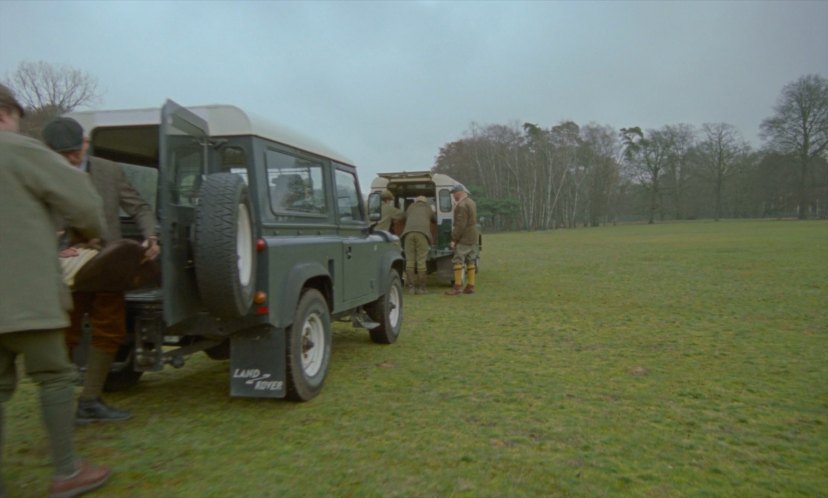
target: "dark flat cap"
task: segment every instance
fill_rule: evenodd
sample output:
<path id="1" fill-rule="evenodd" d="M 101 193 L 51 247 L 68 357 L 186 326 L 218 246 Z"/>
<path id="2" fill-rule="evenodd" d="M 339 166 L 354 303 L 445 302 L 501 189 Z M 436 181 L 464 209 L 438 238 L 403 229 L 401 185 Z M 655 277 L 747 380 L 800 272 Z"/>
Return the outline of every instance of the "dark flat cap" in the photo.
<path id="1" fill-rule="evenodd" d="M 459 184 L 456 184 L 452 187 L 450 192 L 452 193 L 461 192 L 465 192 L 465 189 L 463 185 L 458 183 Z"/>
<path id="2" fill-rule="evenodd" d="M 66 152 L 79 150 L 82 148 L 84 131 L 82 127 L 76 120 L 66 117 L 59 117 L 46 124 L 42 131 L 42 136 L 45 143 L 53 150 L 57 152 Z"/>
<path id="3" fill-rule="evenodd" d="M 24 110 L 22 106 L 16 98 L 12 90 L 6 86 L 0 83 L 0 107 L 12 108 L 16 108 L 19 112 L 19 113 L 22 118 L 25 114 Z"/>
<path id="4" fill-rule="evenodd" d="M 119 292 L 146 287 L 156 286 L 160 284 L 160 267 L 156 260 L 142 262 L 145 249 L 138 241 L 124 239 L 114 241 L 108 244 L 93 258 L 81 268 L 75 276 L 73 290 L 85 292 Z"/>

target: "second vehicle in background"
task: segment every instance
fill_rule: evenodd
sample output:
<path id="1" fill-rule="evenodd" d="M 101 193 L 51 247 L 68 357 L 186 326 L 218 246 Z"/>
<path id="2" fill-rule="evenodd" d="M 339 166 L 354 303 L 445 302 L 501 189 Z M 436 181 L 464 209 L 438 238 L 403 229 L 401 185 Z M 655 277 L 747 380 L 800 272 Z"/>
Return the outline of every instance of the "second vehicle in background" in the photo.
<path id="1" fill-rule="evenodd" d="M 381 213 L 381 191 L 388 189 L 394 196 L 394 205 L 405 211 L 418 195 L 426 197 L 436 212 L 437 225 L 432 227 L 432 239 L 435 243 L 431 246 L 427 259 L 427 269 L 429 274 L 434 274 L 440 285 L 452 285 L 454 278 L 452 259 L 453 252 L 450 247 L 453 218 L 453 208 L 451 188 L 460 182 L 447 175 L 428 171 L 417 171 L 413 172 L 402 172 L 380 173 L 372 182 L 368 202 L 368 214 Z M 405 222 L 392 224 L 391 232 L 399 236 L 402 232 Z M 479 240 L 480 249 L 482 249 L 482 234 Z M 477 268 L 480 269 L 478 256 Z"/>

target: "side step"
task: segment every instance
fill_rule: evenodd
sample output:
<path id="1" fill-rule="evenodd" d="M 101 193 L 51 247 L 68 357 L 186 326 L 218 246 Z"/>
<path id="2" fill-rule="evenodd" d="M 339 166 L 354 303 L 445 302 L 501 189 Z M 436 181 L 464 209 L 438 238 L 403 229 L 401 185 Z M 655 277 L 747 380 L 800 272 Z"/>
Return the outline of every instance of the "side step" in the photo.
<path id="1" fill-rule="evenodd" d="M 380 326 L 380 323 L 373 321 L 368 315 L 363 308 L 364 307 L 359 307 L 351 316 L 351 322 L 354 327 L 358 327 L 367 329 L 372 330 Z"/>

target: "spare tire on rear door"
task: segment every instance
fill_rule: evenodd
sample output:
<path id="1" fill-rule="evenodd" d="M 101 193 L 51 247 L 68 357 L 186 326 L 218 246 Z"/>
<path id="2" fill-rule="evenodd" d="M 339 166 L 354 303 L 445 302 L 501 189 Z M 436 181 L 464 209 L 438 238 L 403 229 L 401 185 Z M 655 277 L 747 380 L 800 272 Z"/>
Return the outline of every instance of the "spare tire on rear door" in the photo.
<path id="1" fill-rule="evenodd" d="M 247 315 L 252 303 L 255 285 L 256 260 L 252 216 L 247 185 L 239 175 L 228 173 L 217 173 L 205 177 L 201 186 L 195 223 L 194 252 L 195 275 L 201 300 L 209 313 L 222 318 L 237 318 Z"/>

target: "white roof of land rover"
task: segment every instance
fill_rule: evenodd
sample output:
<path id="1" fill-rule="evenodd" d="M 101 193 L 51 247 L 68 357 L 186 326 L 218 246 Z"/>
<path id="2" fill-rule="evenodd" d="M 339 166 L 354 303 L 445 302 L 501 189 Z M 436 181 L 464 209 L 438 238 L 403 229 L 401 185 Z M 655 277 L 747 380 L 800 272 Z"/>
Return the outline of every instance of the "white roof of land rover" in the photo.
<path id="1" fill-rule="evenodd" d="M 270 121 L 254 113 L 247 112 L 233 105 L 208 105 L 187 107 L 185 108 L 207 121 L 210 137 L 221 137 L 250 135 L 257 136 L 330 158 L 353 166 L 353 162 L 337 152 L 310 138 L 288 128 Z M 79 122 L 87 134 L 98 127 L 154 125 L 160 125 L 161 108 L 144 108 L 140 109 L 77 111 L 67 114 Z"/>
<path id="2" fill-rule="evenodd" d="M 445 174 L 437 173 L 433 173 L 430 171 L 416 171 L 412 172 L 404 171 L 396 172 L 378 173 L 371 183 L 371 189 L 385 189 L 392 179 L 397 183 L 411 182 L 412 183 L 426 181 L 430 179 L 437 187 L 450 187 L 459 183 L 451 177 Z"/>

